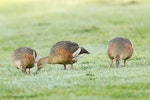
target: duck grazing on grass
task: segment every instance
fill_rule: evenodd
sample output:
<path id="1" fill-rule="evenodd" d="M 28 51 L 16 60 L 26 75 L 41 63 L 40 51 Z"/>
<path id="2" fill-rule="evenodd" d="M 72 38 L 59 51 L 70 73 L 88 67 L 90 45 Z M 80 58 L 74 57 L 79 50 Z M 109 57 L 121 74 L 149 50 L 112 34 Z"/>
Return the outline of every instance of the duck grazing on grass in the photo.
<path id="1" fill-rule="evenodd" d="M 124 60 L 124 67 L 126 63 L 126 60 L 130 58 L 132 56 L 133 52 L 133 47 L 131 41 L 125 38 L 121 37 L 117 37 L 113 39 L 109 42 L 109 43 L 107 51 L 108 57 L 109 57 L 111 61 L 110 64 L 110 68 L 112 66 L 114 58 L 116 62 L 116 67 L 120 66 L 119 65 L 119 61 L 121 60 Z"/>
<path id="2" fill-rule="evenodd" d="M 26 70 L 28 67 L 29 71 L 28 73 L 30 74 L 30 68 L 34 67 L 35 60 L 37 56 L 37 55 L 36 51 L 30 48 L 26 47 L 22 47 L 17 49 L 12 53 L 11 57 L 11 61 L 13 66 L 17 68 L 22 70 L 23 73 L 27 73 Z"/>
<path id="3" fill-rule="evenodd" d="M 73 63 L 77 62 L 77 60 L 86 54 L 89 54 L 89 52 L 85 49 L 81 47 L 79 47 L 79 45 L 77 43 L 69 41 L 60 41 L 53 45 L 50 51 L 49 56 L 44 57 L 38 60 L 37 65 L 38 69 L 37 67 L 37 71 L 38 71 L 42 68 L 47 64 L 63 64 L 64 66 L 64 70 L 66 70 L 66 64 L 71 64 L 71 69 L 74 69 L 73 64 Z"/>

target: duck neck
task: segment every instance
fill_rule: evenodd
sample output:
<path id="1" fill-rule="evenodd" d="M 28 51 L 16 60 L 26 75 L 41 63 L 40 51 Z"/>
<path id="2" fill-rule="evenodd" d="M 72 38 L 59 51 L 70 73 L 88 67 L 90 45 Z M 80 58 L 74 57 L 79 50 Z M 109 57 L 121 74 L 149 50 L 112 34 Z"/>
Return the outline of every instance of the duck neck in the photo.
<path id="1" fill-rule="evenodd" d="M 48 56 L 41 58 L 42 61 L 45 65 L 48 64 Z"/>
<path id="2" fill-rule="evenodd" d="M 50 64 L 54 64 L 54 58 L 52 56 L 48 56 L 46 57 L 47 59 L 47 63 Z"/>

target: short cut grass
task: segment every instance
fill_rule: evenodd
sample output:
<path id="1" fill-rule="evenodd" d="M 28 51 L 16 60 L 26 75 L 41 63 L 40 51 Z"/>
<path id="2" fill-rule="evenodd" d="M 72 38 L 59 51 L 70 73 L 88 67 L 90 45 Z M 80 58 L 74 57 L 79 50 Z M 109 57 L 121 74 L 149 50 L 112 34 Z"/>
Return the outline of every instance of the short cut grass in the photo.
<path id="1" fill-rule="evenodd" d="M 0 99 L 18 99 L 39 100 L 43 99 L 56 100 L 106 100 L 148 100 L 150 97 L 150 60 L 149 46 L 150 40 L 150 28 L 149 30 L 150 22 L 150 5 L 147 0 L 123 0 L 126 2 L 121 2 L 121 0 L 115 0 L 115 2 L 110 2 L 107 0 L 103 0 L 102 4 L 99 0 L 76 0 L 72 1 L 66 0 L 46 0 L 17 0 L 9 1 L 5 0 L 0 2 L 0 44 Z M 67 65 L 67 69 L 65 72 L 62 65 L 46 65 L 39 74 L 33 74 L 36 70 L 36 66 L 31 69 L 31 75 L 22 74 L 21 70 L 12 67 L 10 60 L 11 53 L 17 48 L 26 46 L 35 49 L 37 52 L 39 57 L 47 56 L 49 53 L 50 47 L 55 43 L 62 40 L 68 40 L 76 42 L 81 46 L 87 49 L 91 54 L 81 58 L 75 65 L 75 70 L 70 70 L 70 65 Z M 125 68 L 122 62 L 120 68 L 115 68 L 113 64 L 113 69 L 108 69 L 109 63 L 110 61 L 106 53 L 108 42 L 116 36 L 126 37 L 132 41 L 134 49 L 134 53 L 131 59 L 127 60 L 127 64 Z"/>

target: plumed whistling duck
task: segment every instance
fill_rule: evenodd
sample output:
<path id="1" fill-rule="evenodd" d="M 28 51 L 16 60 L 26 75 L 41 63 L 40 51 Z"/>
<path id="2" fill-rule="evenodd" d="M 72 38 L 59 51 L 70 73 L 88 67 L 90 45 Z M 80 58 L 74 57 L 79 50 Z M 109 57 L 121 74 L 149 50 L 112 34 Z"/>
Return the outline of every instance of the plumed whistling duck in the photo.
<path id="1" fill-rule="evenodd" d="M 118 67 L 119 63 L 120 60 L 124 60 L 124 67 L 126 63 L 126 60 L 130 58 L 132 56 L 133 52 L 133 48 L 132 44 L 130 40 L 122 37 L 115 37 L 117 38 L 113 38 L 109 43 L 107 51 L 108 57 L 109 57 L 111 61 L 110 64 L 110 68 L 112 66 L 113 60 L 114 58 L 116 62 L 116 67 Z"/>
<path id="2" fill-rule="evenodd" d="M 44 57 L 38 60 L 37 65 L 38 69 L 37 67 L 37 71 L 38 71 L 42 68 L 47 64 L 63 64 L 64 66 L 64 70 L 66 70 L 66 64 L 71 64 L 71 69 L 74 69 L 73 64 L 73 63 L 77 62 L 77 60 L 86 54 L 89 54 L 89 52 L 85 49 L 81 47 L 79 47 L 79 45 L 77 43 L 69 41 L 62 41 L 58 42 L 52 46 L 52 48 L 50 50 L 49 56 Z"/>
<path id="3" fill-rule="evenodd" d="M 36 51 L 30 48 L 26 47 L 22 47 L 17 49 L 12 53 L 11 57 L 11 61 L 13 66 L 17 68 L 22 70 L 23 73 L 26 73 L 26 69 L 29 68 L 29 75 L 30 73 L 30 68 L 34 67 L 35 60 L 37 56 L 37 55 Z"/>

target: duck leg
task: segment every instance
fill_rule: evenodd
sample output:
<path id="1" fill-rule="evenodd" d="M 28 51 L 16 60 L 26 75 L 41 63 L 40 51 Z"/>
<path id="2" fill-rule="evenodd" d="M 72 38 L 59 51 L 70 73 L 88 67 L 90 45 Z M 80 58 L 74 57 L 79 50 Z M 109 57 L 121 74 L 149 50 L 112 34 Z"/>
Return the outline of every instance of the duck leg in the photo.
<path id="1" fill-rule="evenodd" d="M 109 68 L 111 68 L 113 63 L 113 59 L 111 59 Z"/>
<path id="2" fill-rule="evenodd" d="M 120 64 L 119 60 L 116 60 L 116 66 L 118 69 L 119 66 L 119 62 Z"/>
<path id="3" fill-rule="evenodd" d="M 64 70 L 66 70 L 66 64 L 64 64 Z"/>
<path id="4" fill-rule="evenodd" d="M 30 74 L 30 69 L 29 67 L 28 74 Z"/>
<path id="5" fill-rule="evenodd" d="M 126 60 L 124 60 L 124 66 L 126 66 Z"/>
<path id="6" fill-rule="evenodd" d="M 72 63 L 71 65 L 71 69 L 74 70 L 74 67 Z"/>

